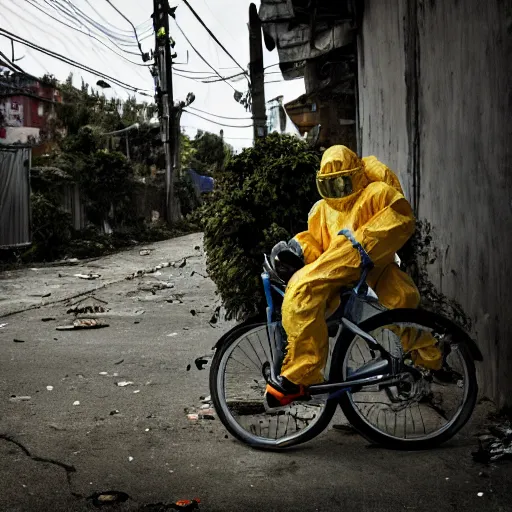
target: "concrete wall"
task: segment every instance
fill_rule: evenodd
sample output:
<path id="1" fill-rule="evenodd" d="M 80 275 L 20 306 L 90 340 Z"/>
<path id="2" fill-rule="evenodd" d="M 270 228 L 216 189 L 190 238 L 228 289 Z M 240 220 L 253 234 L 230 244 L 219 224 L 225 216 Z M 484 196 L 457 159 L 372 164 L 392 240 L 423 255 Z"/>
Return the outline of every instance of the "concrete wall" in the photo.
<path id="1" fill-rule="evenodd" d="M 479 373 L 483 392 L 501 405 L 512 405 L 512 285 L 508 279 L 512 274 L 512 61 L 512 0 L 428 0 L 366 0 L 359 43 L 359 94 L 360 142 L 363 154 L 375 154 L 397 171 L 418 217 L 431 223 L 439 257 L 428 269 L 430 277 L 439 290 L 460 303 L 473 322 L 472 331 L 486 359 Z"/>

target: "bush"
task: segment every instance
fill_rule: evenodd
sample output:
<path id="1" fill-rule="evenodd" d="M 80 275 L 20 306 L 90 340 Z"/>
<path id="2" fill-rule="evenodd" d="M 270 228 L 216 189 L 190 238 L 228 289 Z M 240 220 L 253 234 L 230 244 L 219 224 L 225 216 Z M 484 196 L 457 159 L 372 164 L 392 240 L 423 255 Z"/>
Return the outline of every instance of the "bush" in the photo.
<path id="1" fill-rule="evenodd" d="M 256 143 L 254 148 L 247 149 L 232 158 L 224 171 L 216 173 L 216 186 L 211 198 L 201 209 L 209 274 L 217 286 L 229 318 L 243 318 L 255 313 L 264 307 L 264 298 L 260 278 L 263 254 L 269 252 L 274 244 L 283 239 L 287 239 L 307 228 L 307 214 L 318 197 L 314 178 L 320 162 L 320 155 L 296 138 L 275 133 Z"/>
<path id="2" fill-rule="evenodd" d="M 46 196 L 40 193 L 32 193 L 31 198 L 32 226 L 32 246 L 22 255 L 22 259 L 26 261 L 49 261 L 61 256 L 64 249 L 71 237 L 72 231 L 70 214 L 59 208 L 51 196 Z"/>

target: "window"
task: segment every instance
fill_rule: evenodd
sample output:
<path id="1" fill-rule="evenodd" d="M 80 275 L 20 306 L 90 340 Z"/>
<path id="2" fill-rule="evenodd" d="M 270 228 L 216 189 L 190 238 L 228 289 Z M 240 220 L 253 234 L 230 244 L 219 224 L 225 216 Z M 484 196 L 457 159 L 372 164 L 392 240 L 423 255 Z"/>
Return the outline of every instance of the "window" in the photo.
<path id="1" fill-rule="evenodd" d="M 43 117 L 44 113 L 44 105 L 41 101 L 38 106 L 38 115 L 39 117 Z"/>

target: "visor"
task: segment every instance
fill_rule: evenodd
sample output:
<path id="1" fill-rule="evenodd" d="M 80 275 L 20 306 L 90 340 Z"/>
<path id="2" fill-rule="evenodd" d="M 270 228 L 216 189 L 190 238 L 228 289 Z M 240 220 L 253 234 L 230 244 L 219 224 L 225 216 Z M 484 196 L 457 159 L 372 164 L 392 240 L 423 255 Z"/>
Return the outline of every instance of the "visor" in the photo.
<path id="1" fill-rule="evenodd" d="M 336 176 L 317 177 L 317 187 L 320 194 L 323 198 L 342 198 L 352 194 L 353 188 L 352 177 L 349 175 L 341 176 Z"/>

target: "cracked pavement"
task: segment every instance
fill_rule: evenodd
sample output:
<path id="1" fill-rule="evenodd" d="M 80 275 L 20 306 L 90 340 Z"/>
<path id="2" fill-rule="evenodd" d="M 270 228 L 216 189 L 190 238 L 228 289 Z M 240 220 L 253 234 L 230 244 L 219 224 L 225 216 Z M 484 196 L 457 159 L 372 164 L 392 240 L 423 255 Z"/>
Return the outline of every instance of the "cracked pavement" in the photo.
<path id="1" fill-rule="evenodd" d="M 131 499 L 114 509 L 134 511 L 152 503 L 172 503 L 180 499 L 201 498 L 201 511 L 270 510 L 311 511 L 343 510 L 394 511 L 510 510 L 512 464 L 504 462 L 485 467 L 470 458 L 478 443 L 474 435 L 490 407 L 487 402 L 480 405 L 471 424 L 456 439 L 436 451 L 416 453 L 394 452 L 370 447 L 365 440 L 347 430 L 331 429 L 310 443 L 284 453 L 268 453 L 251 450 L 229 437 L 218 420 L 188 421 L 185 409 L 197 406 L 208 392 L 208 370 L 198 372 L 193 359 L 207 353 L 231 324 L 221 320 L 214 328 L 208 323 L 219 301 L 212 281 L 203 277 L 206 273 L 200 234 L 148 245 L 152 250 L 149 256 L 141 256 L 138 248 L 71 266 L 44 266 L 0 274 L 0 324 L 8 323 L 0 329 L 0 511 L 78 511 L 95 509 L 87 498 L 97 492 L 112 490 L 127 492 Z M 108 303 L 109 312 L 97 315 L 110 326 L 103 329 L 56 331 L 56 327 L 71 323 L 73 316 L 66 313 L 70 304 L 94 290 L 95 297 Z M 141 277 L 124 279 L 141 269 L 150 270 L 165 262 L 179 262 Z M 88 282 L 73 275 L 98 273 L 102 277 Z M 125 386 L 115 385 L 123 381 L 132 383 Z M 338 415 L 336 424 L 345 421 Z"/>

